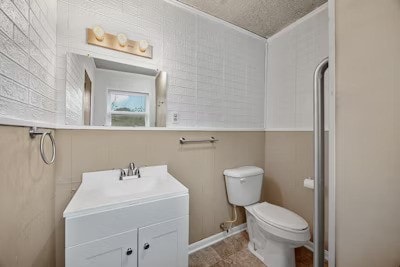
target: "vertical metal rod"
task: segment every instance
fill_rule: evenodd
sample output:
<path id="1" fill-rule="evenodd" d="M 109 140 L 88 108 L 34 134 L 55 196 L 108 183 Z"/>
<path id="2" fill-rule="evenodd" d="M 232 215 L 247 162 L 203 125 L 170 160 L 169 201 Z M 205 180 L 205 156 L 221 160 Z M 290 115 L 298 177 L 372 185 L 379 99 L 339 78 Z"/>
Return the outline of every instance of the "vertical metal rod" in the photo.
<path id="1" fill-rule="evenodd" d="M 314 73 L 314 175 L 315 179 L 314 194 L 314 233 L 313 237 L 314 245 L 314 267 L 324 267 L 324 189 L 324 159 L 325 155 L 324 142 L 324 130 L 325 126 L 324 113 L 324 80 L 325 72 L 328 67 L 328 58 L 325 58 L 317 67 Z"/>

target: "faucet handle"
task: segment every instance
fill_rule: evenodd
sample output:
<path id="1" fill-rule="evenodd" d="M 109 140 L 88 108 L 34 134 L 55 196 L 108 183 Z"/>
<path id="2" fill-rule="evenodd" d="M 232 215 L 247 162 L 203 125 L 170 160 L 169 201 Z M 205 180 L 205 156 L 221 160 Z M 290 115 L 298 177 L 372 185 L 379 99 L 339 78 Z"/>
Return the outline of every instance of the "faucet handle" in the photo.
<path id="1" fill-rule="evenodd" d="M 124 169 L 121 168 L 120 171 L 120 175 L 119 179 L 122 180 L 123 180 L 123 176 L 124 177 L 127 175 Z"/>
<path id="2" fill-rule="evenodd" d="M 139 179 L 140 177 L 141 179 L 140 169 L 139 168 L 135 168 L 134 173 L 134 175 L 137 175 Z"/>

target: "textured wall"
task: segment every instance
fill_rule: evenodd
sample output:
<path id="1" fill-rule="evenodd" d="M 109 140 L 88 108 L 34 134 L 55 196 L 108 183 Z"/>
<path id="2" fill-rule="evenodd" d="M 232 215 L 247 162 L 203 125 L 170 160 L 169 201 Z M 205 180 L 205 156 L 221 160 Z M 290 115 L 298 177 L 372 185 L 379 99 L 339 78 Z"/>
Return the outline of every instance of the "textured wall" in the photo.
<path id="1" fill-rule="evenodd" d="M 74 130 L 57 130 L 57 144 L 59 151 L 56 166 L 56 220 L 57 266 L 63 266 L 64 252 L 64 221 L 62 217 L 62 213 L 71 197 L 73 192 L 80 185 L 82 172 L 125 167 L 133 160 L 138 166 L 149 165 L 168 164 L 169 172 L 189 188 L 190 200 L 190 243 L 194 242 L 217 233 L 221 231 L 219 227 L 220 223 L 229 219 L 232 214 L 232 209 L 227 200 L 223 171 L 224 169 L 246 165 L 264 166 L 264 132 L 197 132 L 163 131 L 124 131 Z M 220 140 L 214 145 L 208 144 L 180 145 L 178 141 L 181 136 L 189 138 L 207 138 L 213 136 Z M 244 223 L 244 211 L 240 208 L 238 224 Z"/>
<path id="2" fill-rule="evenodd" d="M 0 116 L 33 121 L 50 122 L 55 122 L 56 105 L 55 78 L 56 50 L 56 20 L 57 0 L 46 1 L 40 0 L 25 1 L 21 0 L 1 0 L 0 5 Z"/>
<path id="3" fill-rule="evenodd" d="M 173 112 L 179 112 L 179 127 L 193 126 L 210 127 L 233 127 L 264 128 L 264 69 L 265 41 L 227 26 L 221 23 L 161 0 L 111 1 L 72 0 L 68 1 L 60 0 L 58 4 L 57 45 L 58 85 L 60 96 L 63 93 L 62 86 L 65 82 L 66 51 L 71 51 L 85 55 L 89 53 L 94 56 L 130 64 L 162 69 L 167 71 L 169 80 L 168 95 L 168 118 L 167 125 L 171 126 Z M 108 32 L 115 34 L 121 32 L 127 34 L 128 38 L 136 40 L 147 39 L 154 48 L 154 58 L 151 60 L 86 44 L 86 28 L 99 24 Z M 63 113 L 60 109 L 58 121 L 63 124 Z M 65 105 L 60 97 L 60 106 Z"/>
<path id="4" fill-rule="evenodd" d="M 30 266 L 55 266 L 55 225 L 54 221 L 55 203 L 54 193 L 55 183 L 55 165 L 47 165 L 42 161 L 39 151 L 39 138 L 30 139 L 27 127 L 18 127 L 0 126 L 0 203 L 0 266 L 5 267 Z M 51 152 L 48 146 L 47 153 Z"/>
<path id="5" fill-rule="evenodd" d="M 328 56 L 328 11 L 326 5 L 312 14 L 308 15 L 300 21 L 268 39 L 267 75 L 266 108 L 266 129 L 312 129 L 313 125 L 313 75 L 316 67 L 322 59 Z"/>
<path id="6" fill-rule="evenodd" d="M 399 33 L 400 17 L 400 0 L 379 1 L 369 0 L 336 0 L 336 149 L 336 190 L 337 194 L 336 215 L 336 229 L 337 266 L 400 266 L 400 214 L 399 210 L 400 196 L 400 73 L 400 37 Z"/>

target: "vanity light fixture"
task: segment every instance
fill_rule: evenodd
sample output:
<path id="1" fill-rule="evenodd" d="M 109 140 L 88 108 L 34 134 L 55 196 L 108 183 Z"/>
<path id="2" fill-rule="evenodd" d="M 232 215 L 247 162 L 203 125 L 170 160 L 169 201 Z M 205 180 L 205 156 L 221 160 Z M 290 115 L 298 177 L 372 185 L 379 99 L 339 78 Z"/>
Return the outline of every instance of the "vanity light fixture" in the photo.
<path id="1" fill-rule="evenodd" d="M 117 34 L 117 39 L 120 45 L 120 46 L 125 47 L 128 41 L 127 36 L 125 34 L 121 33 Z"/>
<path id="2" fill-rule="evenodd" d="M 104 39 L 105 32 L 104 32 L 103 28 L 102 28 L 99 26 L 94 26 L 93 28 L 93 32 L 95 36 L 95 38 L 99 41 L 103 41 Z"/>
<path id="3" fill-rule="evenodd" d="M 145 40 L 140 40 L 139 43 L 139 50 L 142 52 L 144 52 L 148 49 L 149 45 L 147 41 Z"/>
<path id="4" fill-rule="evenodd" d="M 87 28 L 87 44 L 94 45 L 109 49 L 110 49 L 139 56 L 151 59 L 153 56 L 153 47 L 149 44 L 147 40 L 143 40 L 137 41 L 133 40 L 129 40 L 125 34 L 121 33 L 114 35 L 106 32 L 99 26 L 95 26 L 92 28 Z"/>

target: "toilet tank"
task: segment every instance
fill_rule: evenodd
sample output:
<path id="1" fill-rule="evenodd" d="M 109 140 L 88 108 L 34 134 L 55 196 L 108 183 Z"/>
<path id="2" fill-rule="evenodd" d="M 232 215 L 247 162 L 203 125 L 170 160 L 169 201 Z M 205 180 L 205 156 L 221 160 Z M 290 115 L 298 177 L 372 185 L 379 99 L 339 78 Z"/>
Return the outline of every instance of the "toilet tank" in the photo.
<path id="1" fill-rule="evenodd" d="M 245 206 L 250 205 L 259 201 L 261 193 L 263 177 L 263 169 L 253 166 L 244 166 L 239 168 L 229 169 L 225 170 L 224 172 L 227 191 L 228 196 L 228 200 L 231 204 L 239 206 Z"/>

